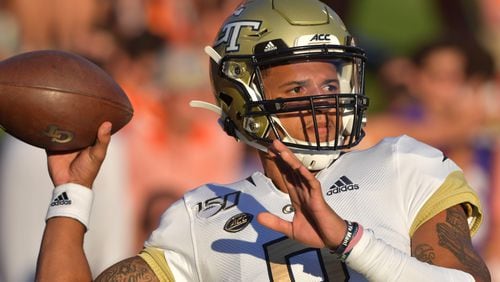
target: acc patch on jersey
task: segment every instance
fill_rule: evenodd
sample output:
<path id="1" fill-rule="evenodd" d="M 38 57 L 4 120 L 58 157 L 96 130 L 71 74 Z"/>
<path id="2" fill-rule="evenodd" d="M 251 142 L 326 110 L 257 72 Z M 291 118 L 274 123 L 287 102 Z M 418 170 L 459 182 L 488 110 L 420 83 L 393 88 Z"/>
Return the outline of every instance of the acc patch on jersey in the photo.
<path id="1" fill-rule="evenodd" d="M 242 230 L 249 225 L 253 218 L 253 215 L 246 213 L 240 213 L 230 218 L 226 223 L 224 227 L 224 230 L 228 232 L 234 233 L 238 232 Z"/>

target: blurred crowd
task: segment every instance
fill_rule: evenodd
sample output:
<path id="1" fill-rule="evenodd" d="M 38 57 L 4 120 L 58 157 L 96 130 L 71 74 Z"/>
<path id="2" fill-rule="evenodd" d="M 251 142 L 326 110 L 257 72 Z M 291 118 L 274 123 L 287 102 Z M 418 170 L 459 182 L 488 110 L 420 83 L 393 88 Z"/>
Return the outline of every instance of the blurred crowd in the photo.
<path id="1" fill-rule="evenodd" d="M 484 257 L 492 274 L 493 281 L 500 281 L 500 106 L 500 1 L 491 0 L 469 1 L 435 0 L 433 3 L 442 22 L 441 32 L 436 36 L 423 41 L 408 54 L 388 53 L 381 52 L 380 45 L 366 48 L 379 55 L 379 64 L 372 66 L 376 82 L 383 95 L 377 98 L 383 100 L 383 109 L 369 115 L 365 130 L 367 135 L 358 148 L 370 147 L 385 137 L 406 134 L 439 148 L 462 168 L 469 184 L 476 190 L 482 202 L 484 215 L 482 228 L 473 239 L 473 243 Z"/>
<path id="2" fill-rule="evenodd" d="M 189 100 L 213 101 L 208 74 L 208 59 L 203 52 L 203 47 L 212 43 L 218 28 L 228 14 L 239 4 L 239 0 L 49 0 L 40 1 L 20 0 L 0 1 L 0 59 L 31 50 L 46 49 L 62 49 L 84 55 L 108 71 L 126 91 L 135 109 L 134 118 L 125 128 L 113 137 L 108 157 L 95 184 L 96 199 L 85 246 L 94 273 L 100 272 L 111 263 L 137 253 L 148 233 L 156 227 L 161 212 L 186 191 L 206 182 L 230 182 L 246 176 L 259 167 L 254 152 L 222 133 L 214 113 L 189 107 Z M 484 256 L 496 281 L 500 280 L 500 148 L 500 0 L 457 1 L 453 0 L 431 0 L 442 27 L 437 36 L 424 41 L 409 52 L 393 52 L 390 47 L 379 44 L 370 34 L 357 30 L 354 35 L 360 38 L 359 45 L 367 50 L 369 65 L 368 71 L 375 79 L 371 81 L 381 93 L 370 98 L 374 107 L 368 117 L 365 140 L 358 147 L 367 148 L 387 136 L 407 134 L 439 148 L 464 169 L 466 177 L 483 201 L 485 216 L 484 224 L 474 243 Z M 32 281 L 52 185 L 46 171 L 45 152 L 3 134 L 0 139 L 0 281 Z M 349 25 L 356 2 L 344 0 L 325 0 Z"/>

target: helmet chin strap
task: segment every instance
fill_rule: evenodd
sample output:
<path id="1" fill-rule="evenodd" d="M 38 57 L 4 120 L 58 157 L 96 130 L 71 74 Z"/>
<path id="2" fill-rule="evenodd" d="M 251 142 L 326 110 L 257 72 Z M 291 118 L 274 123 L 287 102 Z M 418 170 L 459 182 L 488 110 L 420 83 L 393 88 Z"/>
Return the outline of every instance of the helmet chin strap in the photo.
<path id="1" fill-rule="evenodd" d="M 329 151 L 326 153 L 320 154 L 322 153 L 304 153 L 296 151 L 292 151 L 297 158 L 308 170 L 312 171 L 316 171 L 321 170 L 327 167 L 340 156 L 340 151 L 338 150 L 336 151 Z M 296 143 L 303 142 L 290 138 L 288 136 L 282 139 L 285 142 Z"/>
<path id="2" fill-rule="evenodd" d="M 341 150 L 329 151 L 321 151 L 290 148 L 299 161 L 305 166 L 308 170 L 315 171 L 321 170 L 327 167 L 340 156 Z M 284 134 L 285 135 L 282 139 L 283 143 L 284 142 L 302 145 L 311 145 L 311 143 L 309 142 L 298 140 L 292 137 L 286 130 L 283 126 L 280 121 L 278 117 L 272 117 L 273 122 L 277 125 Z M 344 138 L 341 134 L 338 138 L 338 143 L 342 145 Z M 330 142 L 321 142 L 319 146 L 328 146 Z"/>

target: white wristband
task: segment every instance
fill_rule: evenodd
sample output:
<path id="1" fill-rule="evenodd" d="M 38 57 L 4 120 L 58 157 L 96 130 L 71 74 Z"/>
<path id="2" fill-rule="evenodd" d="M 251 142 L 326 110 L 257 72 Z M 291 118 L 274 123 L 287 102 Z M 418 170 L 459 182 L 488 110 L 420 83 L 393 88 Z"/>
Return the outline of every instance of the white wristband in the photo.
<path id="1" fill-rule="evenodd" d="M 46 219 L 47 220 L 53 217 L 68 217 L 73 218 L 79 221 L 88 229 L 89 220 L 93 201 L 93 191 L 85 186 L 73 183 L 67 183 L 56 187 L 53 191 L 53 194 L 47 214 Z"/>

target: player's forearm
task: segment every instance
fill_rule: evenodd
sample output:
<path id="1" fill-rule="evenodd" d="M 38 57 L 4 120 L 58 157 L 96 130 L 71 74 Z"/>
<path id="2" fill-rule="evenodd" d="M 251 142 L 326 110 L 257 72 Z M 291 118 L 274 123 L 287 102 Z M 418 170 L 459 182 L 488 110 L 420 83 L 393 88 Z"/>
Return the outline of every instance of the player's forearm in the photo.
<path id="1" fill-rule="evenodd" d="M 44 233 L 37 265 L 36 281 L 91 281 L 92 277 L 90 269 L 83 250 L 83 242 L 85 231 L 85 226 L 75 219 L 64 217 L 55 217 L 48 220 Z"/>
<path id="2" fill-rule="evenodd" d="M 371 231 L 365 230 L 365 233 L 359 243 L 353 249 L 346 262 L 354 270 L 362 274 L 371 281 L 421 281 L 425 278 L 431 281 L 490 281 L 488 273 L 477 273 L 471 274 L 460 270 L 433 265 L 420 261 L 381 241 L 376 239 Z"/>

